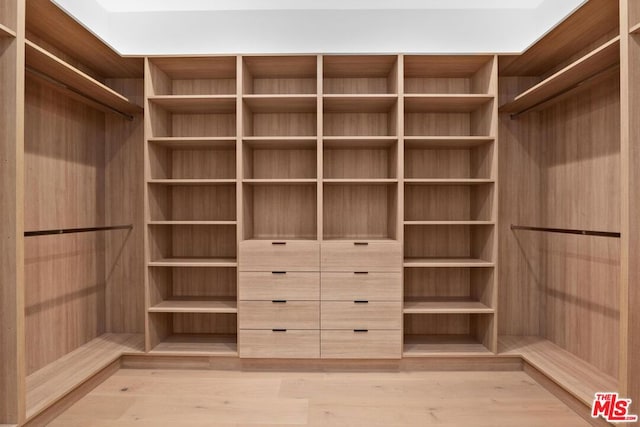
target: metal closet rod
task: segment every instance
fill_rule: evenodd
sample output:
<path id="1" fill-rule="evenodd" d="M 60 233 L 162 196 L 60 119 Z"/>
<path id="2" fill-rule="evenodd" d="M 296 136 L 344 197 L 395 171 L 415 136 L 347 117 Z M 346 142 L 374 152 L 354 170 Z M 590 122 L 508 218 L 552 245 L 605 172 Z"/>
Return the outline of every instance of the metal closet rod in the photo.
<path id="1" fill-rule="evenodd" d="M 133 229 L 133 225 L 130 224 L 128 225 L 105 226 L 101 227 L 79 228 L 63 229 L 48 230 L 32 231 L 25 231 L 23 236 L 28 237 L 50 235 L 70 234 L 77 233 L 95 232 L 99 231 L 120 230 L 128 229 L 129 230 Z"/>
<path id="2" fill-rule="evenodd" d="M 511 230 L 522 230 L 533 231 L 546 232 L 568 234 L 605 237 L 617 238 L 621 238 L 621 233 L 617 232 L 596 231 L 590 230 L 567 229 L 557 228 L 540 227 L 522 226 L 511 224 Z"/>

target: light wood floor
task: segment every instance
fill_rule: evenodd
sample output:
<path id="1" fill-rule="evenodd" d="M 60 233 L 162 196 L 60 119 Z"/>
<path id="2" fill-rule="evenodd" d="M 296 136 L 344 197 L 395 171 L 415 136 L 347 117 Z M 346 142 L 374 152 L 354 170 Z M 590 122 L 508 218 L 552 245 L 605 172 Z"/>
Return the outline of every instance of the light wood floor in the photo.
<path id="1" fill-rule="evenodd" d="M 63 427 L 114 426 L 185 426 L 253 426 L 297 425 L 320 426 L 479 426 L 495 427 L 560 426 L 588 426 L 586 422 L 523 372 L 472 372 L 308 373 L 122 369 L 56 419 L 51 425 Z"/>

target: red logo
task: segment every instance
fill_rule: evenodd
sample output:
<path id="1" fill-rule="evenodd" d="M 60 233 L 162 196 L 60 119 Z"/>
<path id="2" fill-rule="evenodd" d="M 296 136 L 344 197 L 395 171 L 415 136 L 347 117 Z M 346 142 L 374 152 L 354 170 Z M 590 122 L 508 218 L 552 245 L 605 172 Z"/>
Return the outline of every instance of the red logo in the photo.
<path id="1" fill-rule="evenodd" d="M 618 393 L 608 392 L 602 392 L 600 393 L 596 393 L 593 403 L 591 417 L 596 418 L 602 416 L 606 421 L 618 423 L 629 423 L 638 421 L 638 416 L 629 413 L 632 400 L 619 397 Z"/>

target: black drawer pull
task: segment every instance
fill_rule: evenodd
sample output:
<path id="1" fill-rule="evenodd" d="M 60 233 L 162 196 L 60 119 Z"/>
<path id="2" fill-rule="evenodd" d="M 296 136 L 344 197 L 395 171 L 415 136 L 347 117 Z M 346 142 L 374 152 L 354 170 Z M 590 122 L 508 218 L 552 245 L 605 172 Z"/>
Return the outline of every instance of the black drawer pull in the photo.
<path id="1" fill-rule="evenodd" d="M 356 333 L 367 333 L 368 331 L 368 329 L 354 329 L 353 331 Z"/>
<path id="2" fill-rule="evenodd" d="M 285 303 L 288 301 L 286 300 L 272 300 L 272 303 Z"/>
<path id="3" fill-rule="evenodd" d="M 286 271 L 272 271 L 272 274 L 275 275 L 285 275 L 286 273 Z"/>
<path id="4" fill-rule="evenodd" d="M 367 300 L 354 300 L 354 303 L 357 304 L 367 304 L 370 302 Z"/>
<path id="5" fill-rule="evenodd" d="M 366 271 L 365 271 L 355 271 L 354 274 L 359 275 L 365 275 L 370 273 Z"/>
<path id="6" fill-rule="evenodd" d="M 370 243 L 366 242 L 354 242 L 354 245 L 359 246 L 366 246 Z"/>
<path id="7" fill-rule="evenodd" d="M 272 245 L 286 245 L 286 242 L 280 241 L 274 241 L 273 240 Z"/>
<path id="8" fill-rule="evenodd" d="M 272 329 L 272 332 L 285 332 L 288 330 L 286 329 Z"/>

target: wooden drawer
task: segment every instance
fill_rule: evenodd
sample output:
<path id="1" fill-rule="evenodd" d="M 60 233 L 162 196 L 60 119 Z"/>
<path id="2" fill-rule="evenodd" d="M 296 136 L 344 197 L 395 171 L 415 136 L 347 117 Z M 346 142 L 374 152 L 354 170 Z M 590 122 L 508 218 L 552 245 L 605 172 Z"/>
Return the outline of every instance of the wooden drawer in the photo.
<path id="1" fill-rule="evenodd" d="M 390 330 L 382 331 L 371 330 L 358 332 L 352 330 L 348 331 L 321 331 L 321 358 L 351 358 L 374 359 L 392 359 L 401 357 L 401 351 L 402 331 L 398 330 L 394 331 Z"/>
<path id="2" fill-rule="evenodd" d="M 401 272 L 402 268 L 402 251 L 400 243 L 395 241 L 323 241 L 321 251 L 321 261 L 322 271 L 345 271 L 349 272 L 360 271 L 382 271 Z"/>
<path id="3" fill-rule="evenodd" d="M 318 272 L 314 273 L 300 272 L 240 272 L 239 277 L 238 294 L 240 300 L 266 300 L 270 301 L 275 299 L 304 301 L 305 300 L 318 300 L 320 295 L 320 275 Z"/>
<path id="4" fill-rule="evenodd" d="M 365 302 L 359 301 L 337 302 L 331 302 L 323 301 L 321 304 L 321 329 L 402 329 L 402 302 Z"/>
<path id="5" fill-rule="evenodd" d="M 241 358 L 320 358 L 320 332 L 317 330 L 289 330 L 283 331 L 261 330 L 240 330 L 238 339 L 239 343 L 239 354 Z"/>
<path id="6" fill-rule="evenodd" d="M 321 277 L 322 289 L 322 300 L 329 301 L 355 300 L 364 299 L 371 301 L 402 301 L 402 280 L 401 273 L 397 272 L 324 272 Z"/>
<path id="7" fill-rule="evenodd" d="M 261 271 L 265 272 L 278 271 L 319 271 L 320 253 L 319 243 L 315 241 L 277 240 L 249 240 L 240 242 L 239 249 L 239 267 L 240 271 Z"/>
<path id="8" fill-rule="evenodd" d="M 267 301 L 240 301 L 238 307 L 239 307 L 238 320 L 240 329 L 272 329 L 276 328 L 293 329 L 319 329 L 319 302 L 299 301 L 290 301 L 282 302 L 275 300 L 277 302 Z"/>

